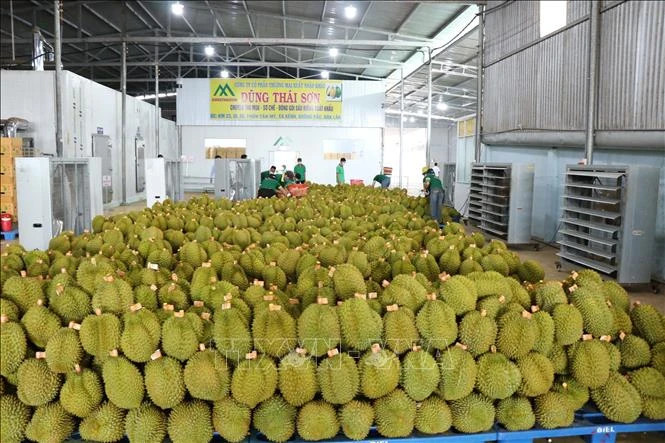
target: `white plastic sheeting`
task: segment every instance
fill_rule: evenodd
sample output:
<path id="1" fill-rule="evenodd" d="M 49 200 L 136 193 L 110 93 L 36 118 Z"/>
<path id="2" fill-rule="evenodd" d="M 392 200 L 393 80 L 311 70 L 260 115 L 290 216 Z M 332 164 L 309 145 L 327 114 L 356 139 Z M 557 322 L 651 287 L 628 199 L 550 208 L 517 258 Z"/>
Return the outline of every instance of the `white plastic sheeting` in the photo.
<path id="1" fill-rule="evenodd" d="M 383 127 L 385 123 L 382 106 L 385 99 L 385 84 L 381 81 L 342 81 L 343 96 L 342 117 L 341 121 L 290 121 L 286 122 L 264 121 L 223 121 L 210 118 L 210 79 L 182 79 L 182 88 L 178 89 L 177 100 L 177 119 L 178 125 L 188 126 L 195 125 L 240 126 L 275 126 L 282 125 L 304 127 L 322 126 L 331 127 Z"/>

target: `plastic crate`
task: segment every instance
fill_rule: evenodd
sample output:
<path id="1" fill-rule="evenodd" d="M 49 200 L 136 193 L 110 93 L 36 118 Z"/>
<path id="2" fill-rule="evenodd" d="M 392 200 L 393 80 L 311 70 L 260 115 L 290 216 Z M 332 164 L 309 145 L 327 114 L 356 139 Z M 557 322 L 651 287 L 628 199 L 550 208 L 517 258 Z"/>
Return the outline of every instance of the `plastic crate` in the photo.
<path id="1" fill-rule="evenodd" d="M 308 191 L 308 185 L 304 184 L 292 184 L 287 187 L 287 188 L 291 195 L 295 197 L 302 197 L 307 195 Z"/>
<path id="2" fill-rule="evenodd" d="M 359 186 L 360 186 L 364 185 L 364 181 L 359 179 L 351 179 L 350 181 L 350 185 Z"/>

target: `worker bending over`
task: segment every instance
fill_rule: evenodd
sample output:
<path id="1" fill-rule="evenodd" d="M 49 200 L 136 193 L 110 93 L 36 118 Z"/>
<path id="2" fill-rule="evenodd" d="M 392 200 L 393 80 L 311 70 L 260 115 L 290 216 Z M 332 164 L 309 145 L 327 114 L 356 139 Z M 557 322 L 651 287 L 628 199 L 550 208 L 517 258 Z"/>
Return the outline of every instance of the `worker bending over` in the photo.
<path id="1" fill-rule="evenodd" d="M 278 180 L 274 174 L 269 174 L 266 178 L 261 181 L 258 193 L 258 198 L 270 198 L 275 196 L 279 196 L 288 197 L 289 195 L 287 190 Z"/>
<path id="2" fill-rule="evenodd" d="M 440 224 L 441 208 L 444 198 L 444 189 L 441 181 L 434 173 L 433 169 L 426 166 L 422 168 L 423 178 L 423 187 L 425 194 L 429 196 L 430 216 Z"/>
<path id="3" fill-rule="evenodd" d="M 304 164 L 303 165 L 302 160 L 303 159 L 299 158 L 297 160 L 297 164 L 294 166 L 293 171 L 295 175 L 296 179 L 298 183 L 304 183 L 306 180 L 306 168 Z"/>
<path id="4" fill-rule="evenodd" d="M 262 181 L 268 177 L 269 175 L 273 175 L 276 174 L 276 168 L 274 165 L 270 167 L 269 170 L 263 171 L 261 173 L 260 177 L 261 181 Z"/>
<path id="5" fill-rule="evenodd" d="M 382 174 L 378 174 L 373 178 L 372 187 L 373 187 L 375 183 L 381 184 L 381 188 L 388 188 L 390 185 L 391 179 L 389 175 Z"/>

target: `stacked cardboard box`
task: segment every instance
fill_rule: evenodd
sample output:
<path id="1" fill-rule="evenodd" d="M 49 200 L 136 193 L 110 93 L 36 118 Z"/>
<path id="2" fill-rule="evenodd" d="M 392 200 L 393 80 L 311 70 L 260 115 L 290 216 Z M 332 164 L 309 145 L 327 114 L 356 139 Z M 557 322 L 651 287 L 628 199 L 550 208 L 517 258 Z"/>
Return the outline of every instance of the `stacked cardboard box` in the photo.
<path id="1" fill-rule="evenodd" d="M 14 159 L 22 155 L 22 138 L 0 138 L 0 212 L 12 214 L 15 220 L 17 215 L 16 191 L 15 172 L 15 166 Z"/>

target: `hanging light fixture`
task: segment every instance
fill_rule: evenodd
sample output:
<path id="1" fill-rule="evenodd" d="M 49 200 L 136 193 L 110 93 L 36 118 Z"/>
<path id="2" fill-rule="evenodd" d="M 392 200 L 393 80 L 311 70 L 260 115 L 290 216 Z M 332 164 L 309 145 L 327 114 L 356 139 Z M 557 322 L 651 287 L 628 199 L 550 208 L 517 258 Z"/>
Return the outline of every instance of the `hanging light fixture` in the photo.
<path id="1" fill-rule="evenodd" d="M 178 1 L 177 1 L 171 4 L 171 10 L 174 15 L 182 16 L 184 11 L 184 5 Z"/>

